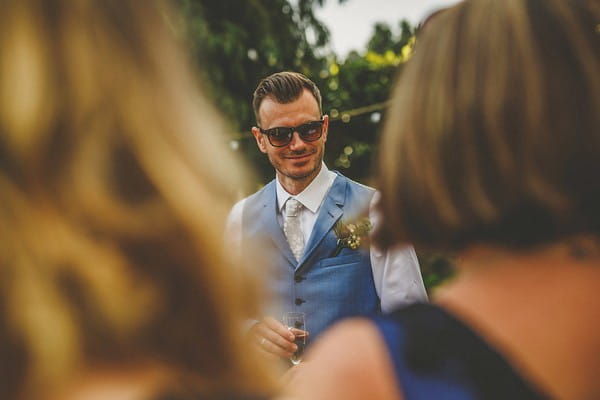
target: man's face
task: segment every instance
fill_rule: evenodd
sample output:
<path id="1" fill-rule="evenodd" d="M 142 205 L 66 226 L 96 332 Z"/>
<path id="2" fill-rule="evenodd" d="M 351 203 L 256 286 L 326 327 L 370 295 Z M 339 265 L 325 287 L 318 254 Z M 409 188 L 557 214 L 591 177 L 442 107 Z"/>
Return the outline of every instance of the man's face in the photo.
<path id="1" fill-rule="evenodd" d="M 324 154 L 324 146 L 327 139 L 328 117 L 324 115 L 323 122 L 323 134 L 318 140 L 311 142 L 303 141 L 297 131 L 293 133 L 292 141 L 287 145 L 282 147 L 275 147 L 270 144 L 267 135 L 261 133 L 259 129 L 255 127 L 252 131 L 260 150 L 267 155 L 271 163 L 277 172 L 284 187 L 289 190 L 285 182 L 305 183 L 304 188 L 315 178 L 320 169 Z M 276 127 L 295 127 L 308 122 L 321 120 L 317 101 L 308 90 L 304 90 L 301 96 L 294 102 L 282 104 L 269 97 L 265 98 L 260 105 L 259 114 L 261 126 L 264 130 Z"/>

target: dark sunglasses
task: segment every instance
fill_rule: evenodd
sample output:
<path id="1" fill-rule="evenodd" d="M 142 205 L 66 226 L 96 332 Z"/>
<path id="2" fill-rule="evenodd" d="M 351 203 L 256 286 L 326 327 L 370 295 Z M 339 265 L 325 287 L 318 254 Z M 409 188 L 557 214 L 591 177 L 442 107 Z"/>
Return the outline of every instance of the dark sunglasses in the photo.
<path id="1" fill-rule="evenodd" d="M 306 142 L 312 142 L 317 140 L 322 136 L 324 120 L 319 120 L 317 121 L 311 121 L 295 127 L 276 127 L 264 130 L 260 127 L 259 129 L 261 133 L 267 135 L 270 144 L 275 147 L 282 147 L 287 145 L 291 142 L 294 132 L 298 132 L 301 139 Z"/>

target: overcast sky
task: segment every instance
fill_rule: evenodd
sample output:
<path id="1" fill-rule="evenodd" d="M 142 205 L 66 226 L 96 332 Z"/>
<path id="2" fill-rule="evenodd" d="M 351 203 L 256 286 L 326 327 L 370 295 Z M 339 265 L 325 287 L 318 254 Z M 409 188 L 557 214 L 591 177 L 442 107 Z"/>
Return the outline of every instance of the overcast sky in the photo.
<path id="1" fill-rule="evenodd" d="M 423 18 L 436 9 L 444 6 L 456 3 L 459 0 L 348 0 L 340 5 L 338 0 L 326 0 L 324 8 L 317 8 L 316 13 L 319 19 L 324 22 L 331 32 L 331 40 L 334 51 L 341 57 L 345 57 L 350 50 L 363 50 L 373 30 L 373 25 L 377 22 L 388 22 L 394 29 L 401 19 L 407 19 L 413 24 L 420 22 Z"/>

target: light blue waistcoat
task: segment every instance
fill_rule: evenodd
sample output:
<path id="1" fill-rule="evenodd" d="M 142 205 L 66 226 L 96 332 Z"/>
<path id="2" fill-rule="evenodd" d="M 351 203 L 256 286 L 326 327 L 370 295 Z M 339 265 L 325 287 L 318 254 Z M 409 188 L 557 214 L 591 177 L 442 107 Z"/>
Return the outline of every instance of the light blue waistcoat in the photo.
<path id="1" fill-rule="evenodd" d="M 353 250 L 344 247 L 336 257 L 331 257 L 337 245 L 337 239 L 332 228 L 339 219 L 346 223 L 367 215 L 369 204 L 375 190 L 359 184 L 338 173 L 324 200 L 301 259 L 297 263 L 277 219 L 276 185 L 274 180 L 245 201 L 242 216 L 242 248 L 274 250 L 269 258 L 272 262 L 268 269 L 269 273 L 265 280 L 272 294 L 277 301 L 268 308 L 269 314 L 280 320 L 283 311 L 298 311 L 306 313 L 306 325 L 311 343 L 326 328 L 339 318 L 360 315 L 372 315 L 379 312 L 380 305 L 374 284 L 369 249 Z"/>

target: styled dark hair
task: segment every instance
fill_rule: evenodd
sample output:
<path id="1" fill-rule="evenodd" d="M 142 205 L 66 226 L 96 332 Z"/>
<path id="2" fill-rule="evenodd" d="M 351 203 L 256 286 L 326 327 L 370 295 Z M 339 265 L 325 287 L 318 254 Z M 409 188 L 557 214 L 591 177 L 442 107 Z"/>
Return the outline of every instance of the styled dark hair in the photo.
<path id="1" fill-rule="evenodd" d="M 383 247 L 399 242 L 411 242 L 424 248 L 443 250 L 460 250 L 473 243 L 487 243 L 517 248 L 526 248 L 580 234 L 600 235 L 600 60 L 600 4 L 591 0 L 467 0 L 445 10 L 430 21 L 419 40 L 419 48 L 403 70 L 396 86 L 380 144 L 379 185 L 382 195 L 380 210 L 386 217 L 376 236 Z"/>
<path id="2" fill-rule="evenodd" d="M 298 99 L 301 95 L 304 89 L 309 90 L 318 103 L 319 111 L 322 115 L 322 100 L 320 92 L 317 85 L 305 76 L 297 72 L 283 71 L 271 75 L 261 80 L 254 92 L 253 97 L 253 108 L 257 124 L 260 126 L 259 109 L 262 102 L 265 98 L 271 96 L 279 103 L 285 104 L 290 103 Z"/>

